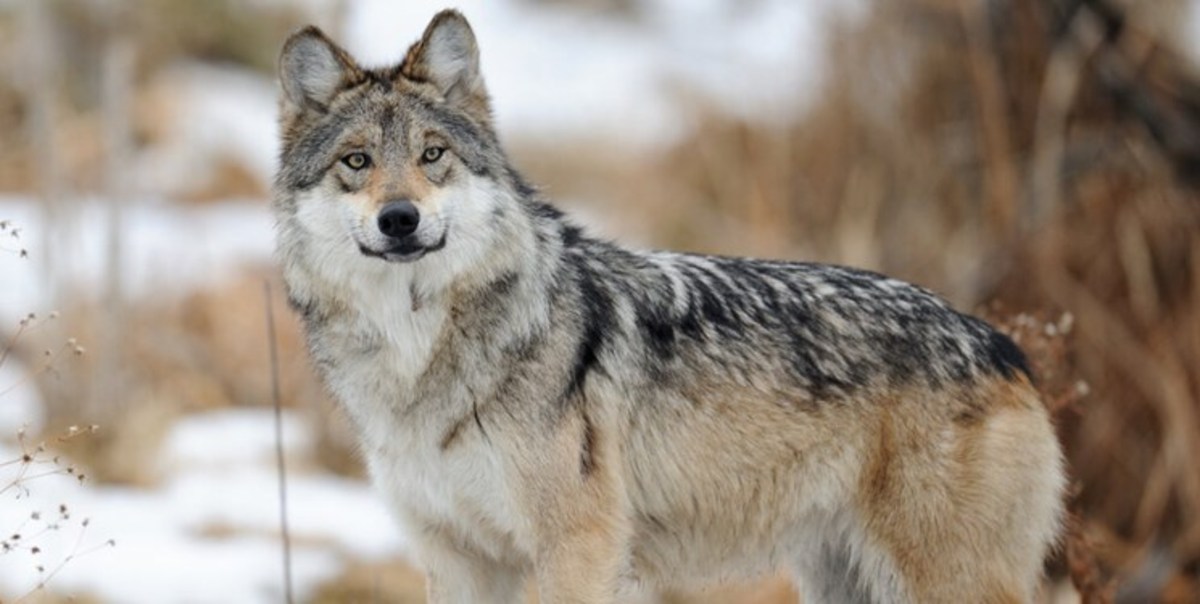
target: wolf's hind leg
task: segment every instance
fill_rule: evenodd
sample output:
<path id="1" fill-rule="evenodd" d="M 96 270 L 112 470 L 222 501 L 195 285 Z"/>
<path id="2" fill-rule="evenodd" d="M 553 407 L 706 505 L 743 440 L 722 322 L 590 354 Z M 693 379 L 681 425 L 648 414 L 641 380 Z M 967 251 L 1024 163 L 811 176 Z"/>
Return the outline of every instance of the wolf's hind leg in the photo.
<path id="1" fill-rule="evenodd" d="M 908 601 L 925 603 L 976 602 L 983 604 L 1013 604 L 1032 601 L 1041 575 L 1043 560 L 1056 536 L 1062 512 L 1063 469 L 1058 445 L 1046 412 L 1031 392 L 1016 389 L 983 416 L 930 430 L 893 418 L 882 421 L 878 449 L 864 471 L 860 512 L 866 540 L 885 552 L 899 579 L 897 587 Z M 877 586 L 872 593 L 886 593 L 887 586 Z M 865 572 L 867 581 L 880 579 Z"/>
<path id="2" fill-rule="evenodd" d="M 869 604 L 876 601 L 868 590 L 868 584 L 861 575 L 861 564 L 851 553 L 846 544 L 823 543 L 795 565 L 795 575 L 802 602 L 806 604 Z"/>
<path id="3" fill-rule="evenodd" d="M 853 513 L 843 513 L 824 515 L 810 520 L 817 529 L 805 531 L 792 562 L 792 568 L 803 604 L 883 604 L 904 603 L 909 602 L 898 571 L 889 554 L 868 538 L 860 522 Z"/>

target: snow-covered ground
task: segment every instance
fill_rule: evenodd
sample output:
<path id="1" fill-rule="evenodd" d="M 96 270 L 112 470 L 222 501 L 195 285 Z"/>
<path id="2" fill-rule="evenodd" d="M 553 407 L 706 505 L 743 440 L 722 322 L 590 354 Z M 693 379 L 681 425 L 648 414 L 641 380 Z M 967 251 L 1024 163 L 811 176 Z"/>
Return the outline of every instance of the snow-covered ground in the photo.
<path id="1" fill-rule="evenodd" d="M 187 206 L 140 200 L 124 206 L 121 236 L 123 288 L 129 298 L 185 292 L 236 274 L 241 267 L 269 262 L 274 244 L 272 223 L 265 202 L 234 202 Z M 20 228 L 20 239 L 2 242 L 10 248 L 24 247 L 29 253 L 27 260 L 0 251 L 0 314 L 0 322 L 12 329 L 20 318 L 31 312 L 44 314 L 54 309 L 48 307 L 45 266 L 41 257 L 46 237 L 53 231 L 45 226 L 40 206 L 26 197 L 0 195 L 0 218 Z M 69 283 L 80 291 L 96 290 L 104 276 L 109 214 L 105 205 L 95 200 L 71 202 L 69 216 L 56 226 L 52 254 L 59 281 Z"/>
<path id="2" fill-rule="evenodd" d="M 41 399 L 36 387 L 26 379 L 29 370 L 14 358 L 5 360 L 0 366 L 0 402 L 0 435 L 14 435 L 19 428 L 26 427 L 32 432 L 37 432 L 41 426 Z"/>
<path id="3" fill-rule="evenodd" d="M 55 593 L 94 595 L 111 602 L 156 604 L 166 602 L 280 602 L 283 587 L 272 411 L 265 409 L 238 409 L 186 417 L 172 428 L 160 461 L 165 481 L 155 490 L 81 484 L 68 475 L 55 475 L 29 482 L 29 496 L 16 500 L 12 491 L 0 495 L 0 530 L 23 532 L 25 549 L 0 555 L 0 600 L 19 596 L 37 584 L 36 564 L 44 564 L 48 572 L 73 551 L 80 554 L 51 579 Z M 346 560 L 388 557 L 405 553 L 405 543 L 380 501 L 364 483 L 325 475 L 289 473 L 289 516 L 295 585 L 301 595 L 339 572 Z M 310 454 L 311 434 L 300 418 L 284 415 L 285 453 L 293 464 Z M 20 451 L 9 445 L 0 447 L 0 461 L 19 458 Z M 0 466 L 0 488 L 7 483 L 19 465 Z M 61 522 L 61 528 L 31 537 L 48 522 Z M 59 505 L 66 502 L 72 519 L 59 521 Z M 42 551 L 34 556 L 27 548 L 33 544 Z M 42 515 L 36 522 L 30 518 L 35 510 Z M 111 538 L 116 546 L 104 545 Z"/>

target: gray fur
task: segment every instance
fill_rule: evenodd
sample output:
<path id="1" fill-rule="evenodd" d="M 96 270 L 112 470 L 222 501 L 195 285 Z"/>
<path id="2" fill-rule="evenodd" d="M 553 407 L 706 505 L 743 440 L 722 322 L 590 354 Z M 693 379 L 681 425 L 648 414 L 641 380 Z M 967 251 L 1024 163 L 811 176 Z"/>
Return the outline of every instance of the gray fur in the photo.
<path id="1" fill-rule="evenodd" d="M 318 105 L 326 105 L 339 90 L 348 75 L 348 66 L 341 57 L 339 51 L 320 34 L 312 30 L 293 38 L 284 53 L 280 65 L 280 75 L 284 91 L 291 102 L 300 105 L 311 103 Z"/>
<path id="2" fill-rule="evenodd" d="M 919 588 L 898 578 L 895 558 L 879 551 L 853 501 L 879 437 L 872 430 L 881 400 L 896 399 L 895 409 L 933 436 L 992 420 L 994 398 L 970 394 L 1008 383 L 1027 390 L 1028 368 L 1015 344 L 977 319 L 958 313 L 929 291 L 873 273 L 827 265 L 630 250 L 585 234 L 523 181 L 501 149 L 490 121 L 474 39 L 461 15 L 442 13 L 400 66 L 375 71 L 343 64 L 336 92 L 322 88 L 343 52 L 310 32 L 286 47 L 280 66 L 284 80 L 283 143 L 275 199 L 279 256 L 292 304 L 304 318 L 309 350 L 321 376 L 358 426 L 372 474 L 419 542 L 431 574 L 431 598 L 505 601 L 491 585 L 517 585 L 508 573 L 537 572 L 544 601 L 568 601 L 612 587 L 580 578 L 571 556 L 544 553 L 572 541 L 571 523 L 594 516 L 615 545 L 610 562 L 629 583 L 687 584 L 690 580 L 798 568 L 818 600 L 904 601 Z M 392 243 L 373 231 L 374 211 L 393 199 L 412 199 L 422 210 L 412 261 L 389 262 Z M 1036 536 L 1015 535 L 1035 571 L 1055 521 L 1056 447 L 1046 444 L 1047 486 L 1011 497 L 1031 497 Z M 346 167 L 350 152 L 368 153 L 371 170 Z M 425 163 L 422 152 L 445 147 L 445 157 Z M 964 530 L 998 526 L 986 516 Z M 905 475 L 899 461 L 887 476 Z M 590 561 L 597 577 L 609 572 Z"/>

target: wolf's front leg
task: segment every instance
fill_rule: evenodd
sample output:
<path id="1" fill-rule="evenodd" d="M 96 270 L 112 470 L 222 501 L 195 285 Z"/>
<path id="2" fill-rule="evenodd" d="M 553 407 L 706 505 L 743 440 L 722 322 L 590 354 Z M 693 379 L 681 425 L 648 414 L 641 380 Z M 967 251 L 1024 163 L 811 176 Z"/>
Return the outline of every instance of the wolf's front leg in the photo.
<path id="1" fill-rule="evenodd" d="M 539 599 L 542 604 L 608 604 L 614 602 L 620 577 L 626 561 L 630 529 L 614 434 L 596 418 L 585 412 L 559 418 L 536 438 L 537 445 L 525 449 L 526 454 L 520 464 L 526 511 L 532 521 L 536 549 L 534 560 Z"/>
<path id="2" fill-rule="evenodd" d="M 427 599 L 430 604 L 517 604 L 523 601 L 524 572 L 520 568 L 509 566 L 470 552 L 439 536 L 427 535 L 422 537 L 419 549 L 426 572 L 427 588 Z"/>
<path id="3" fill-rule="evenodd" d="M 614 602 L 623 556 L 623 543 L 606 519 L 596 519 L 589 521 L 580 519 L 585 525 L 556 533 L 558 543 L 548 544 L 539 555 L 536 568 L 539 601 L 546 604 L 608 604 Z"/>

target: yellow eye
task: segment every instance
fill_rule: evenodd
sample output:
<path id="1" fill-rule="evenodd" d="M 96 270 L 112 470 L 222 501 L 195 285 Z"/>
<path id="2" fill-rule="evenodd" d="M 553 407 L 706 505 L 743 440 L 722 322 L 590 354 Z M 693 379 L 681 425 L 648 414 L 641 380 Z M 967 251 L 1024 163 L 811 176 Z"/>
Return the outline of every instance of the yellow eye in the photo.
<path id="1" fill-rule="evenodd" d="M 341 159 L 345 165 L 354 170 L 360 170 L 369 166 L 371 162 L 370 157 L 364 153 L 360 152 L 356 152 L 347 155 Z"/>
<path id="2" fill-rule="evenodd" d="M 438 161 L 442 156 L 445 150 L 444 148 L 434 146 L 432 147 L 428 147 L 423 151 L 422 158 L 423 162 L 428 163 L 432 163 Z"/>

